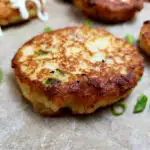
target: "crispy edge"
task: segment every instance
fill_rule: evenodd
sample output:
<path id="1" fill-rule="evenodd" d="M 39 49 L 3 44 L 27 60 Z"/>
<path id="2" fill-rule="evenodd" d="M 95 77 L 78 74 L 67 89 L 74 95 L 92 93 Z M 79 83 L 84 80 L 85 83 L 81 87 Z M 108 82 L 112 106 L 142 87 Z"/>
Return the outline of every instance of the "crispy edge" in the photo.
<path id="1" fill-rule="evenodd" d="M 35 111 L 35 112 L 39 112 L 41 115 L 46 116 L 58 116 L 68 114 L 68 112 L 74 115 L 87 115 L 94 112 L 95 111 L 101 107 L 105 107 L 110 105 L 120 100 L 125 98 L 131 93 L 133 89 L 131 89 L 128 91 L 124 93 L 125 94 L 121 96 L 116 98 L 117 97 L 113 97 L 109 96 L 104 98 L 106 99 L 97 100 L 91 99 L 86 99 L 84 102 L 86 103 L 79 103 L 81 104 L 74 103 L 74 99 L 75 101 L 77 99 L 76 95 L 75 97 L 68 95 L 66 96 L 69 98 L 73 98 L 69 100 L 69 104 L 68 106 L 66 102 L 61 101 L 61 97 L 58 97 L 53 100 L 51 97 L 51 100 L 47 98 L 47 97 L 44 92 L 40 89 L 34 88 L 31 89 L 30 85 L 28 85 L 24 83 L 21 83 L 18 79 L 17 82 L 21 89 L 23 95 L 27 101 L 31 103 Z M 89 101 L 91 101 L 91 106 L 90 104 L 87 108 L 87 101 L 91 100 Z M 23 93 L 24 89 L 27 89 L 28 91 L 28 95 L 26 92 L 25 94 Z M 80 99 L 81 101 L 84 99 Z M 40 99 L 41 97 L 41 101 Z"/>

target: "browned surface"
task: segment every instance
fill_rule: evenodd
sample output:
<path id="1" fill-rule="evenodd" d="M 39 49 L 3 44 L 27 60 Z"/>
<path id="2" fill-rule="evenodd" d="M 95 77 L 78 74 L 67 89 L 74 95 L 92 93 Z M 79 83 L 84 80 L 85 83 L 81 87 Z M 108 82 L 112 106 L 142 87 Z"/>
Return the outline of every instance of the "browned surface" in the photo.
<path id="1" fill-rule="evenodd" d="M 84 12 L 88 17 L 98 20 L 105 21 L 103 22 L 116 23 L 126 21 L 132 19 L 135 15 L 135 13 L 143 8 L 143 0 L 127 0 L 126 2 L 122 2 L 119 0 L 111 1 L 113 0 L 92 0 L 94 1 L 88 0 L 74 0 L 74 4 Z"/>
<path id="2" fill-rule="evenodd" d="M 106 106 L 113 103 L 121 98 L 126 97 L 130 92 L 136 85 L 140 77 L 142 76 L 144 67 L 143 64 L 143 58 L 139 54 L 135 47 L 129 44 L 125 41 L 115 37 L 108 32 L 103 29 L 98 29 L 83 27 L 78 28 L 74 27 L 67 28 L 58 30 L 36 36 L 22 47 L 20 49 L 12 61 L 12 67 L 14 68 L 19 85 L 25 87 L 31 91 L 27 94 L 33 97 L 27 98 L 34 106 L 40 113 L 47 114 L 51 115 L 60 112 L 62 107 L 68 107 L 72 110 L 74 114 L 81 114 L 78 110 L 73 110 L 74 105 L 77 106 L 83 106 L 84 110 L 82 114 L 86 114 L 90 113 L 94 111 L 99 107 Z M 65 53 L 67 49 L 63 48 L 66 43 L 72 41 L 73 47 L 84 47 L 88 39 L 96 39 L 100 37 L 107 37 L 107 36 L 111 38 L 110 48 L 103 50 L 109 59 L 111 58 L 115 63 L 112 65 L 102 61 L 101 62 L 91 63 L 83 57 L 86 50 L 90 53 L 88 49 L 82 49 L 82 52 L 76 55 L 73 55 L 68 58 Z M 43 84 L 46 79 L 52 76 L 51 72 L 54 70 L 46 69 L 41 69 L 39 73 L 36 73 L 36 79 L 32 80 L 31 81 L 31 77 L 39 65 L 45 62 L 57 62 L 59 65 L 59 69 L 63 70 L 67 76 L 68 74 L 70 79 L 66 82 L 52 84 L 47 87 Z M 46 48 L 44 52 L 52 47 L 57 45 L 57 50 L 58 56 L 50 59 L 45 59 L 41 61 L 37 61 L 36 53 L 39 48 L 42 44 L 46 44 Z M 25 47 L 30 45 L 34 46 L 34 55 L 27 57 L 25 61 L 20 62 L 19 59 L 23 56 L 22 52 Z M 80 66 L 78 66 L 80 62 L 86 62 L 91 69 L 81 69 L 80 74 L 76 73 L 72 73 Z M 57 106 L 58 110 L 54 112 L 50 109 L 47 109 L 45 103 L 48 103 L 51 102 Z M 120 57 L 124 63 L 118 64 L 120 63 L 115 62 L 115 57 Z M 56 45 L 53 44 L 52 36 L 56 36 L 56 39 L 59 39 Z M 45 100 L 47 101 L 38 100 L 34 98 L 44 97 L 49 99 Z M 27 66 L 27 72 L 22 71 L 21 66 Z M 124 69 L 127 70 L 125 74 L 120 71 Z M 49 50 L 48 55 L 53 55 Z M 98 71 L 94 70 L 97 66 Z M 113 50 L 110 53 L 109 49 Z"/>
<path id="3" fill-rule="evenodd" d="M 146 53 L 150 55 L 150 21 L 145 21 L 141 29 L 140 34 L 140 41 L 139 39 L 141 49 L 146 52 Z"/>
<path id="4" fill-rule="evenodd" d="M 8 25 L 13 23 L 17 23 L 23 21 L 23 20 L 20 15 L 20 13 L 18 9 L 12 8 L 9 0 L 1 0 L 0 3 L 0 25 L 3 26 Z M 37 13 L 36 12 L 36 5 L 32 2 L 29 0 L 28 0 L 26 4 L 26 6 L 30 14 L 30 18 L 35 17 L 36 17 Z"/>

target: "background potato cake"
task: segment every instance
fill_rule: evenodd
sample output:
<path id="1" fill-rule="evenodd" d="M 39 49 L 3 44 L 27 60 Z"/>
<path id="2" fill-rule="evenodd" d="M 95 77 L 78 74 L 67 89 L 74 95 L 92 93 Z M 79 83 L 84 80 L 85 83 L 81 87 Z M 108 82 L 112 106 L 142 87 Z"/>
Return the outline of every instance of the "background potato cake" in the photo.
<path id="1" fill-rule="evenodd" d="M 150 20 L 146 21 L 145 21 L 141 29 L 139 39 L 139 45 L 141 49 L 149 55 L 150 55 Z"/>
<path id="2" fill-rule="evenodd" d="M 136 12 L 142 9 L 143 7 L 143 0 L 73 0 L 74 4 L 80 9 L 89 17 L 93 19 L 98 20 L 109 23 L 114 23 L 123 22 L 131 19 L 135 16 Z"/>
<path id="3" fill-rule="evenodd" d="M 11 3 L 10 0 L 0 0 L 0 26 L 5 26 L 11 24 L 18 23 L 24 20 L 21 16 L 20 11 L 19 13 L 19 9 L 15 8 L 13 8 Z M 26 3 L 26 7 L 29 13 L 29 18 L 27 19 L 30 19 L 37 16 L 37 8 L 34 2 L 33 2 L 29 0 L 27 0 Z M 42 2 L 41 0 L 38 1 Z"/>
<path id="4" fill-rule="evenodd" d="M 143 72 L 143 59 L 139 54 L 135 47 L 131 45 L 124 40 L 117 38 L 113 35 L 103 29 L 97 28 L 89 28 L 85 26 L 80 27 L 70 27 L 42 34 L 35 37 L 21 47 L 15 56 L 12 61 L 12 68 L 14 69 L 17 81 L 24 97 L 30 101 L 35 109 L 42 114 L 49 115 L 55 115 L 61 113 L 63 108 L 69 108 L 73 114 L 90 114 L 100 107 L 103 107 L 111 104 L 127 96 L 136 85 Z"/>

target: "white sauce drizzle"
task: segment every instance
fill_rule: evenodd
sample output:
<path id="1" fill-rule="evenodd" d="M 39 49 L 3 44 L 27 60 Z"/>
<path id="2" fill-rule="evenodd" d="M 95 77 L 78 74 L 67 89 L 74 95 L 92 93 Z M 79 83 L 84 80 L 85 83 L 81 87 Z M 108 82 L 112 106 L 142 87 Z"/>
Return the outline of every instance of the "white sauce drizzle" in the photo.
<path id="1" fill-rule="evenodd" d="M 26 20 L 29 18 L 29 13 L 26 7 L 26 1 L 28 0 L 10 0 L 11 4 L 12 4 L 12 8 L 20 9 L 19 10 L 22 18 Z M 37 7 L 37 16 L 38 16 L 40 20 L 45 21 L 49 20 L 48 19 L 48 13 L 42 10 L 42 6 L 39 0 L 29 0 L 35 3 Z M 42 0 L 43 5 L 45 5 L 47 1 L 48 0 Z M 1 31 L 1 26 L 0 29 L 0 36 L 4 35 L 3 34 L 2 29 Z"/>
<path id="2" fill-rule="evenodd" d="M 0 28 L 0 37 L 4 35 L 3 34 L 1 27 Z"/>
<path id="3" fill-rule="evenodd" d="M 26 7 L 26 1 L 28 0 L 10 0 L 11 4 L 12 2 L 12 7 L 15 8 L 19 9 L 20 12 L 23 19 L 28 19 L 29 17 L 29 13 Z M 42 12 L 42 8 L 41 4 L 39 0 L 29 0 L 35 3 L 37 7 L 37 14 L 39 18 L 43 21 L 49 20 L 48 19 L 48 14 L 46 12 Z M 42 0 L 43 6 L 46 2 L 46 0 Z"/>

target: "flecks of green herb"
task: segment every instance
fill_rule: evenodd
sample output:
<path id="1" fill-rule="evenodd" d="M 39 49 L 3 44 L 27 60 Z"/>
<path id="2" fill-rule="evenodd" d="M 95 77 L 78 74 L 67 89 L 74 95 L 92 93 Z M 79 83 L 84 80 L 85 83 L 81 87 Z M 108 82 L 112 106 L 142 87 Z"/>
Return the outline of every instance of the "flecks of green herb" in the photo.
<path id="1" fill-rule="evenodd" d="M 129 34 L 126 34 L 125 39 L 131 44 L 135 44 L 135 40 L 133 36 Z"/>
<path id="2" fill-rule="evenodd" d="M 52 29 L 49 27 L 45 27 L 44 30 L 45 33 L 50 32 Z"/>
<path id="3" fill-rule="evenodd" d="M 142 77 L 140 77 L 138 81 L 141 81 L 142 79 Z"/>
<path id="4" fill-rule="evenodd" d="M 52 85 L 58 83 L 60 83 L 60 80 L 55 78 L 49 78 L 45 81 L 44 85 L 47 86 Z"/>
<path id="5" fill-rule="evenodd" d="M 56 72 L 57 70 L 60 74 L 64 75 L 65 72 L 60 69 L 56 69 Z"/>
<path id="6" fill-rule="evenodd" d="M 49 53 L 42 51 L 40 48 L 37 53 L 39 56 L 48 54 Z"/>
<path id="7" fill-rule="evenodd" d="M 146 95 L 142 94 L 141 94 L 138 99 L 134 108 L 133 114 L 134 113 L 138 113 L 143 112 L 146 106 L 148 99 Z"/>
<path id="8" fill-rule="evenodd" d="M 111 108 L 111 111 L 114 116 L 119 116 L 123 114 L 125 112 L 126 108 L 126 104 L 122 102 L 118 102 L 118 103 L 113 104 Z M 120 108 L 121 110 L 122 111 L 117 111 L 117 108 Z"/>
<path id="9" fill-rule="evenodd" d="M 2 83 L 3 77 L 3 72 L 1 68 L 0 69 L 0 85 Z"/>
<path id="10" fill-rule="evenodd" d="M 87 27 L 92 27 L 93 24 L 92 21 L 88 20 L 85 20 L 84 23 Z"/>

